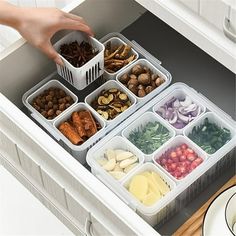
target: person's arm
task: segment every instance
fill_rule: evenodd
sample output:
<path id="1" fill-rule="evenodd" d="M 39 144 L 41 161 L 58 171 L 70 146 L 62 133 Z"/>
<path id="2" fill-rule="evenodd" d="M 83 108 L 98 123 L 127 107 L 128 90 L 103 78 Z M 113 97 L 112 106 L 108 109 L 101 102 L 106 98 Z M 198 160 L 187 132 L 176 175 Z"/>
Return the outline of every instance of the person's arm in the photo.
<path id="1" fill-rule="evenodd" d="M 10 4 L 5 1 L 0 0 L 0 24 L 6 25 L 14 28 L 31 44 L 45 53 L 48 57 L 52 59 L 58 64 L 64 65 L 57 52 L 53 48 L 50 40 L 53 35 L 58 31 L 64 29 L 77 30 L 82 31 L 86 33 L 92 37 L 93 33 L 91 29 L 81 17 L 68 13 L 66 13 L 55 8 L 21 8 Z"/>

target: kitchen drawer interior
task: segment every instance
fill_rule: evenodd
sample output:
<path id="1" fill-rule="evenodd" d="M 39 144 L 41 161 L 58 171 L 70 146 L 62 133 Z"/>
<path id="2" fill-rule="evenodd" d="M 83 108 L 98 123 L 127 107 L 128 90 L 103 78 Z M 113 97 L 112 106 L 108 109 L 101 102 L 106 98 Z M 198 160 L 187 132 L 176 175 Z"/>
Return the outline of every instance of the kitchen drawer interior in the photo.
<path id="1" fill-rule="evenodd" d="M 111 15 L 107 7 L 102 7 L 107 1 L 99 1 L 99 7 L 93 6 L 93 9 L 99 9 L 100 13 L 96 14 L 97 20 L 92 16 L 95 10 L 90 11 L 90 16 L 88 13 L 88 8 L 90 0 L 87 0 L 85 4 L 73 10 L 72 12 L 83 16 L 88 22 L 92 24 L 98 37 L 103 36 L 111 31 L 121 31 L 128 39 L 137 41 L 142 46 L 160 60 L 172 75 L 174 82 L 180 81 L 186 83 L 202 93 L 207 95 L 213 102 L 234 118 L 235 100 L 235 75 L 187 40 L 170 27 L 150 13 L 146 12 L 143 8 L 133 1 L 129 1 L 125 4 L 123 0 L 123 7 L 118 8 L 116 15 L 121 13 L 126 8 L 127 17 L 119 17 L 116 21 L 120 23 L 113 21 L 109 22 Z M 55 65 L 43 56 L 38 54 L 35 50 L 33 57 L 39 56 L 38 65 L 43 65 L 39 68 L 33 67 L 31 72 L 31 76 L 21 80 L 16 75 L 12 76 L 17 83 L 4 82 L 4 89 L 3 94 L 8 96 L 25 114 L 29 114 L 20 102 L 23 94 L 31 87 L 53 71 L 55 70 Z M 228 171 L 221 175 L 221 177 L 215 180 L 214 184 L 198 195 L 198 198 L 181 210 L 166 223 L 155 228 L 158 232 L 167 235 L 172 233 L 208 198 L 215 190 L 219 186 L 234 174 L 233 164 L 232 167 L 227 167 Z M 62 83 L 78 96 L 79 102 L 83 102 L 86 96 L 104 83 L 104 77 L 100 78 L 81 91 L 77 90 L 57 74 L 52 77 L 58 80 Z M 129 9 L 133 9 L 134 13 L 128 16 Z M 85 164 L 85 168 L 90 171 L 89 165 Z M 13 62 L 8 61 L 8 66 Z M 26 70 L 26 74 L 30 70 Z M 27 63 L 23 66 L 28 66 Z M 45 61 L 45 63 L 40 62 Z"/>

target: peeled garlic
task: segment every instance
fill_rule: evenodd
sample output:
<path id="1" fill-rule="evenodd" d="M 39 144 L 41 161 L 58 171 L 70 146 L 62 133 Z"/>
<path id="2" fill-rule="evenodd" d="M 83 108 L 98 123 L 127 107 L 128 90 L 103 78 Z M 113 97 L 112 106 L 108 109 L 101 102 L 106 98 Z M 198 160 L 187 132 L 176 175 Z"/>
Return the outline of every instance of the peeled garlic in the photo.
<path id="1" fill-rule="evenodd" d="M 133 153 L 127 151 L 123 151 L 123 152 L 118 154 L 116 157 L 117 161 L 121 161 L 132 157 L 133 155 L 134 157 Z"/>
<path id="2" fill-rule="evenodd" d="M 97 163 L 102 166 L 106 164 L 108 161 L 107 159 L 103 158 L 100 159 L 99 160 L 98 158 Z"/>
<path id="3" fill-rule="evenodd" d="M 105 154 L 105 156 L 108 160 L 115 159 L 116 158 L 116 154 L 114 150 L 110 149 L 108 149 Z"/>
<path id="4" fill-rule="evenodd" d="M 130 165 L 125 168 L 124 167 L 124 172 L 127 173 L 131 170 L 136 166 L 139 164 L 137 163 L 133 163 L 135 164 Z"/>
<path id="5" fill-rule="evenodd" d="M 130 158 L 122 161 L 120 162 L 120 166 L 121 168 L 125 168 L 134 163 L 137 162 L 138 158 L 135 156 L 134 156 Z"/>
<path id="6" fill-rule="evenodd" d="M 113 158 L 114 159 L 110 159 L 106 164 L 102 166 L 104 170 L 105 169 L 106 171 L 110 171 L 114 169 L 116 164 L 116 160 Z"/>

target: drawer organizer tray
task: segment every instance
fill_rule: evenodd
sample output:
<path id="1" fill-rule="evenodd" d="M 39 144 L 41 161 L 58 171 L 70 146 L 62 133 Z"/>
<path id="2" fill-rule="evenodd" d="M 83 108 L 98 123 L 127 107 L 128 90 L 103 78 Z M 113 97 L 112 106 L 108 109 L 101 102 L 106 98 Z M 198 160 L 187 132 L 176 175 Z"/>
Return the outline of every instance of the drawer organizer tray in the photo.
<path id="1" fill-rule="evenodd" d="M 50 75 L 41 81 L 23 95 L 22 100 L 23 104 L 28 108 L 29 114 L 35 120 L 62 146 L 73 156 L 80 162 L 85 165 L 86 161 L 86 155 L 88 150 L 111 131 L 131 115 L 139 109 L 152 98 L 168 87 L 172 80 L 171 74 L 163 67 L 161 65 L 160 61 L 155 58 L 148 52 L 135 42 L 129 40 L 119 33 L 111 33 L 104 37 L 101 42 L 108 40 L 110 38 L 117 37 L 126 43 L 132 46 L 133 49 L 138 53 L 138 57 L 145 59 L 149 62 L 154 66 L 156 71 L 164 77 L 165 82 L 161 86 L 157 88 L 150 94 L 151 96 L 144 97 L 142 101 L 137 102 L 132 92 L 123 86 L 119 82 L 115 81 L 115 76 L 109 79 L 104 74 L 104 77 L 109 81 L 106 83 L 110 83 L 116 85 L 124 91 L 132 98 L 133 104 L 130 108 L 119 116 L 113 121 L 106 122 L 106 124 L 103 130 L 89 139 L 86 143 L 83 144 L 83 148 L 72 148 L 73 144 L 68 146 L 66 142 L 64 142 L 51 122 L 45 119 L 37 112 L 31 106 L 27 101 L 28 97 L 47 83 L 52 80 L 61 80 L 60 76 L 55 72 Z M 83 102 L 89 102 L 90 94 L 86 94 L 89 98 L 84 98 Z M 104 84 L 91 93 L 91 95 L 93 94 L 101 88 L 107 84 Z M 72 90 L 75 94 L 80 93 L 79 91 L 73 88 Z M 69 112 L 77 103 L 68 108 Z M 65 80 L 64 84 L 68 83 Z M 122 72 L 123 68 L 119 71 Z"/>
<path id="2" fill-rule="evenodd" d="M 224 171 L 225 168 L 230 166 L 234 160 L 233 154 L 236 142 L 236 123 L 233 119 L 204 96 L 185 84 L 181 83 L 175 83 L 160 94 L 130 117 L 88 151 L 86 159 L 91 168 L 92 173 L 124 201 L 129 206 L 133 209 L 144 219 L 153 226 L 162 224 L 192 199 L 208 185 L 212 182 L 214 178 Z M 175 181 L 176 185 L 169 194 L 166 195 L 159 204 L 158 202 L 150 207 L 145 207 L 137 200 L 123 187 L 125 180 L 122 182 L 118 182 L 99 165 L 94 159 L 95 154 L 98 150 L 106 145 L 112 138 L 122 136 L 122 131 L 131 124 L 136 122 L 139 117 L 146 112 L 153 112 L 153 108 L 175 90 L 180 90 L 184 93 L 189 95 L 194 100 L 196 100 L 205 107 L 204 112 L 206 112 L 199 115 L 199 116 L 177 134 L 178 139 L 181 137 L 187 139 L 187 143 L 194 146 L 194 149 L 203 156 L 204 161 L 188 175 L 184 179 L 184 181 L 179 181 L 169 175 L 162 169 L 162 173 L 171 178 Z M 220 127 L 228 128 L 231 132 L 231 140 L 228 142 L 212 155 L 206 153 L 185 135 L 188 130 L 196 124 L 197 125 L 205 116 L 209 117 L 209 121 L 211 116 L 218 116 L 217 123 Z M 144 163 L 149 163 L 153 162 L 154 154 L 151 159 L 146 157 Z M 163 147 L 167 146 L 176 139 L 171 139 L 170 141 L 163 145 Z M 132 169 L 126 178 L 133 174 Z M 159 152 L 154 155 L 158 155 Z"/>

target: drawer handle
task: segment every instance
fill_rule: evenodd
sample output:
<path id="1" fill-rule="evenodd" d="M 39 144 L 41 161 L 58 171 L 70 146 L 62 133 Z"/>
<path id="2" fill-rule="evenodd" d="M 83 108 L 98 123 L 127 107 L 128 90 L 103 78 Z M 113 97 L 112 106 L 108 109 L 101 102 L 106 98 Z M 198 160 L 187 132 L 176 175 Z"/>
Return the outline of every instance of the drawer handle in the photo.
<path id="1" fill-rule="evenodd" d="M 85 221 L 85 228 L 84 233 L 85 231 L 85 236 L 94 236 L 92 232 L 92 224 L 91 217 L 90 212 Z"/>
<path id="2" fill-rule="evenodd" d="M 230 21 L 226 16 L 224 19 L 223 25 L 223 29 L 225 36 L 231 40 L 231 41 L 236 42 L 236 36 L 230 29 Z"/>

